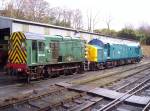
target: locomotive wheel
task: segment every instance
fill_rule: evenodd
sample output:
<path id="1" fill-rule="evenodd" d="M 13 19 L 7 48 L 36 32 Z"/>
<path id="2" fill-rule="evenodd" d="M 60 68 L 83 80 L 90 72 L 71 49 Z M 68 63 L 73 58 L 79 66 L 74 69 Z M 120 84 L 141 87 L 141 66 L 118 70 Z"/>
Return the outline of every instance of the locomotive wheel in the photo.
<path id="1" fill-rule="evenodd" d="M 31 78 L 29 74 L 27 77 L 27 83 L 29 84 L 31 80 Z"/>
<path id="2" fill-rule="evenodd" d="M 100 70 L 104 69 L 104 68 L 103 64 L 97 64 L 97 69 Z"/>
<path id="3" fill-rule="evenodd" d="M 47 70 L 45 70 L 43 74 L 44 79 L 45 78 L 49 78 L 49 74 Z"/>
<path id="4" fill-rule="evenodd" d="M 73 74 L 78 74 L 79 70 L 78 72 L 78 68 L 76 68 L 72 70 Z"/>
<path id="5" fill-rule="evenodd" d="M 6 71 L 9 76 L 11 75 L 11 69 L 7 69 Z"/>
<path id="6" fill-rule="evenodd" d="M 64 74 L 65 76 L 69 75 L 69 70 L 67 69 L 64 70 Z"/>

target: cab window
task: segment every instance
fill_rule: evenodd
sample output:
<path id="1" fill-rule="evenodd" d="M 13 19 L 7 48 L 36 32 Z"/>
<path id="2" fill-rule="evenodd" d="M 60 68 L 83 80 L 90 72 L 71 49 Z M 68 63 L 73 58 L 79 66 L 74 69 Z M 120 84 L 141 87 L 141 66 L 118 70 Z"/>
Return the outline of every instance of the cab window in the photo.
<path id="1" fill-rule="evenodd" d="M 37 41 L 33 40 L 32 43 L 32 49 L 35 50 L 37 49 Z"/>
<path id="2" fill-rule="evenodd" d="M 39 42 L 39 51 L 44 51 L 45 45 L 45 43 L 43 42 Z"/>

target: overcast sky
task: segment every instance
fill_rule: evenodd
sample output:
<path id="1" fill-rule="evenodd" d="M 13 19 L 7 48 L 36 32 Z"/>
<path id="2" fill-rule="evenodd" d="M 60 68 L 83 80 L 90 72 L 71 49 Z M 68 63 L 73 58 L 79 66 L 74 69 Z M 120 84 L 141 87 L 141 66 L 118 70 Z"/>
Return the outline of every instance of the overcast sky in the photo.
<path id="1" fill-rule="evenodd" d="M 112 29 L 120 30 L 122 28 L 126 26 L 124 25 L 133 25 L 135 28 L 144 23 L 146 23 L 150 24 L 150 0 L 45 0 L 48 1 L 50 3 L 51 7 L 56 6 L 65 7 L 73 9 L 75 9 L 77 8 L 81 10 L 83 14 L 83 20 L 86 21 L 87 11 L 92 11 L 92 12 L 94 16 L 97 14 L 98 14 L 97 20 L 98 22 L 96 26 L 96 28 L 106 28 L 106 24 L 105 21 L 108 16 L 111 16 L 112 21 L 110 27 Z"/>

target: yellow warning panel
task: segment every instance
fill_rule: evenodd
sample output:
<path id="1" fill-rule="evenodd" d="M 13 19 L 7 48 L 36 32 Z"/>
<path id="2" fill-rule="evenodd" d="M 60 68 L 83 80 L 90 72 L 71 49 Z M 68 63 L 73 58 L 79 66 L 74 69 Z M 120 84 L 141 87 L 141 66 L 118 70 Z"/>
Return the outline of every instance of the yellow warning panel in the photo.
<path id="1" fill-rule="evenodd" d="M 96 47 L 92 45 L 88 45 L 90 44 L 86 45 L 86 56 L 87 60 L 93 62 L 97 62 L 97 57 L 98 59 L 97 55 L 98 57 L 97 51 L 97 47 Z"/>

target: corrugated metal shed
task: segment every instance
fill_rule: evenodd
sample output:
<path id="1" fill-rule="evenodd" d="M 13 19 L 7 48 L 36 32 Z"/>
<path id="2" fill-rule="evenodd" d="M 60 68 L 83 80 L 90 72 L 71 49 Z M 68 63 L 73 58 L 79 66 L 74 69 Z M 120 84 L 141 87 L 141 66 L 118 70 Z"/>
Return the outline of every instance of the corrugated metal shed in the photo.
<path id="1" fill-rule="evenodd" d="M 45 35 L 60 35 L 64 36 L 81 37 L 79 38 L 84 39 L 88 41 L 89 41 L 94 38 L 97 38 L 105 42 L 116 43 L 129 44 L 138 45 L 140 44 L 136 41 L 127 40 L 120 38 L 122 39 L 116 38 L 118 39 L 114 38 L 113 38 L 109 36 L 102 35 L 95 33 L 85 31 L 81 30 L 77 30 L 75 29 L 69 28 L 58 26 L 47 24 L 34 22 L 25 20 L 21 20 L 7 17 L 4 17 L 0 16 L 0 29 L 5 28 L 10 28 L 10 33 L 18 31 L 27 32 L 35 33 Z"/>

